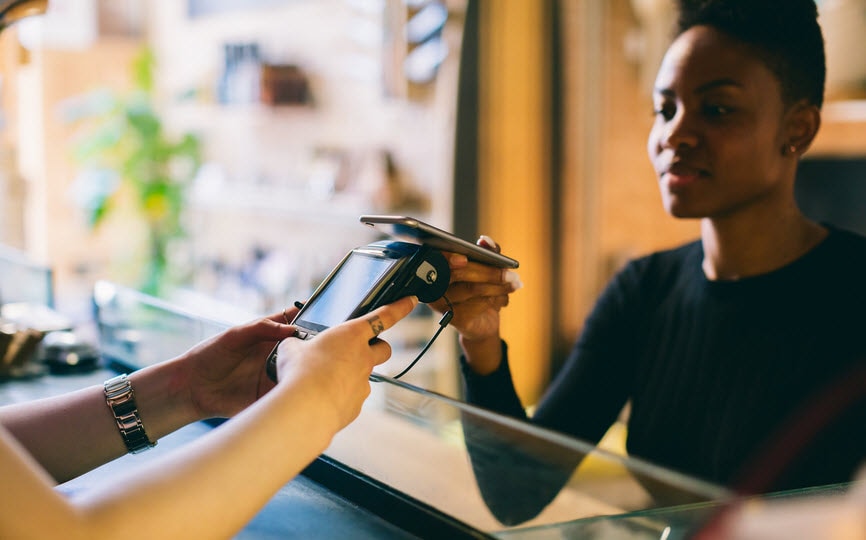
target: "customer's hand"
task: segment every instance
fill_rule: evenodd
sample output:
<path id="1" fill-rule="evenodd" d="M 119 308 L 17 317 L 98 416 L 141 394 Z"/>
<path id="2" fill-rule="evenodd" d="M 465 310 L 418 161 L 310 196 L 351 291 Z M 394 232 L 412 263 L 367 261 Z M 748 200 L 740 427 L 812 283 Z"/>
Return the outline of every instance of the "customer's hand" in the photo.
<path id="1" fill-rule="evenodd" d="M 190 400 L 200 418 L 230 417 L 245 408 L 272 388 L 273 384 L 266 375 L 264 368 L 267 356 L 277 343 L 292 335 L 295 327 L 285 324 L 293 318 L 298 309 L 291 308 L 284 312 L 226 330 L 220 334 L 195 346 L 181 357 L 185 367 L 185 377 L 179 380 L 190 392 Z"/>
<path id="2" fill-rule="evenodd" d="M 362 317 L 345 322 L 320 333 L 310 340 L 290 339 L 284 340 L 279 346 L 277 364 L 279 384 L 296 386 L 315 398 L 320 407 L 332 407 L 340 430 L 359 414 L 363 402 L 370 393 L 369 377 L 374 367 L 386 361 L 391 355 L 391 345 L 377 337 L 411 312 L 418 302 L 415 296 L 404 298 L 393 303 L 379 308 Z M 325 411 L 318 410 L 316 414 L 323 415 Z"/>

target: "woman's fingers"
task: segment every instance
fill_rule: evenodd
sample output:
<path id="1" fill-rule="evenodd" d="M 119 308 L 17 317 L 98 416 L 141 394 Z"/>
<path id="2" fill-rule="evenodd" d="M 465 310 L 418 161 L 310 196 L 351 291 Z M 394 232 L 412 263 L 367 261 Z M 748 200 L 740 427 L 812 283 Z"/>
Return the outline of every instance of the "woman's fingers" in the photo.
<path id="1" fill-rule="evenodd" d="M 476 297 L 464 302 L 454 304 L 456 317 L 466 318 L 470 318 L 491 309 L 498 311 L 509 304 L 510 300 L 510 295 L 497 295 L 499 296 Z"/>
<path id="2" fill-rule="evenodd" d="M 488 265 L 469 261 L 466 265 L 456 268 L 451 268 L 451 283 L 463 281 L 494 283 L 502 283 L 506 281 L 506 272 L 504 269 Z"/>
<path id="3" fill-rule="evenodd" d="M 501 249 L 499 245 L 490 237 L 486 235 L 481 235 L 476 242 L 477 245 L 484 247 L 493 251 L 497 253 L 501 253 Z"/>
<path id="4" fill-rule="evenodd" d="M 505 295 L 513 292 L 510 284 L 470 283 L 472 282 L 459 282 L 451 285 L 446 293 L 450 302 L 455 305 L 477 298 L 481 298 Z"/>
<path id="5" fill-rule="evenodd" d="M 514 270 L 495 267 L 479 263 L 470 262 L 463 266 L 455 268 L 451 268 L 451 284 L 462 282 L 498 284 L 506 284 L 510 287 L 512 292 L 521 288 L 522 284 L 518 273 Z"/>

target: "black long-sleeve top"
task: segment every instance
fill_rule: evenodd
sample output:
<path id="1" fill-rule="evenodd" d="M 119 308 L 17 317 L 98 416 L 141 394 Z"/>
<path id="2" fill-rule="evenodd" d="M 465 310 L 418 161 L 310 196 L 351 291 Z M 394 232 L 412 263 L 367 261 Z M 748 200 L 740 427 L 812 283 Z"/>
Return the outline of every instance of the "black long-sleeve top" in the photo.
<path id="1" fill-rule="evenodd" d="M 866 458 L 866 238 L 831 227 L 829 237 L 800 259 L 772 273 L 731 281 L 709 281 L 702 272 L 702 243 L 696 242 L 634 260 L 614 277 L 595 305 L 570 356 L 539 403 L 531 422 L 595 443 L 601 438 L 627 401 L 631 401 L 627 441 L 628 454 L 698 477 L 747 491 L 768 491 L 849 481 Z M 472 403 L 517 417 L 526 417 L 514 389 L 506 358 L 498 370 L 482 377 L 463 364 L 467 399 Z"/>

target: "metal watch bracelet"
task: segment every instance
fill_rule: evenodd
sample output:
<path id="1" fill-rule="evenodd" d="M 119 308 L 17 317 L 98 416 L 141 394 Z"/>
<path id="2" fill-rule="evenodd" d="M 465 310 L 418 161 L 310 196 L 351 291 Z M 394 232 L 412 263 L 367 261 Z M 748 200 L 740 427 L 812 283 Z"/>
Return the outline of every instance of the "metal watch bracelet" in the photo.
<path id="1" fill-rule="evenodd" d="M 121 374 L 104 382 L 104 391 L 106 402 L 114 417 L 120 434 L 129 452 L 134 454 L 142 452 L 155 446 L 157 442 L 151 442 L 146 433 L 138 411 L 131 383 L 126 374 Z"/>

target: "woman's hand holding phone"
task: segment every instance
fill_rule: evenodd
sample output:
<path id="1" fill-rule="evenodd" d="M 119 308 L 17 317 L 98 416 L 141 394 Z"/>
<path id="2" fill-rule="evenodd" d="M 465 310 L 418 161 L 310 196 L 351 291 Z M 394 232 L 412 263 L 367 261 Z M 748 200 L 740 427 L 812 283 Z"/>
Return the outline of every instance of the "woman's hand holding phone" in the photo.
<path id="1" fill-rule="evenodd" d="M 484 374 L 489 373 L 497 369 L 501 361 L 500 326 L 500 310 L 509 304 L 510 294 L 519 289 L 522 285 L 515 271 L 470 261 L 465 255 L 454 253 L 445 253 L 451 272 L 451 282 L 444 296 L 450 301 L 453 317 L 450 324 L 460 333 L 460 342 L 469 364 L 477 373 Z M 495 252 L 499 252 L 499 246 L 489 237 L 483 236 L 477 241 L 478 245 Z M 435 309 L 442 312 L 450 308 L 442 299 L 430 305 Z"/>

